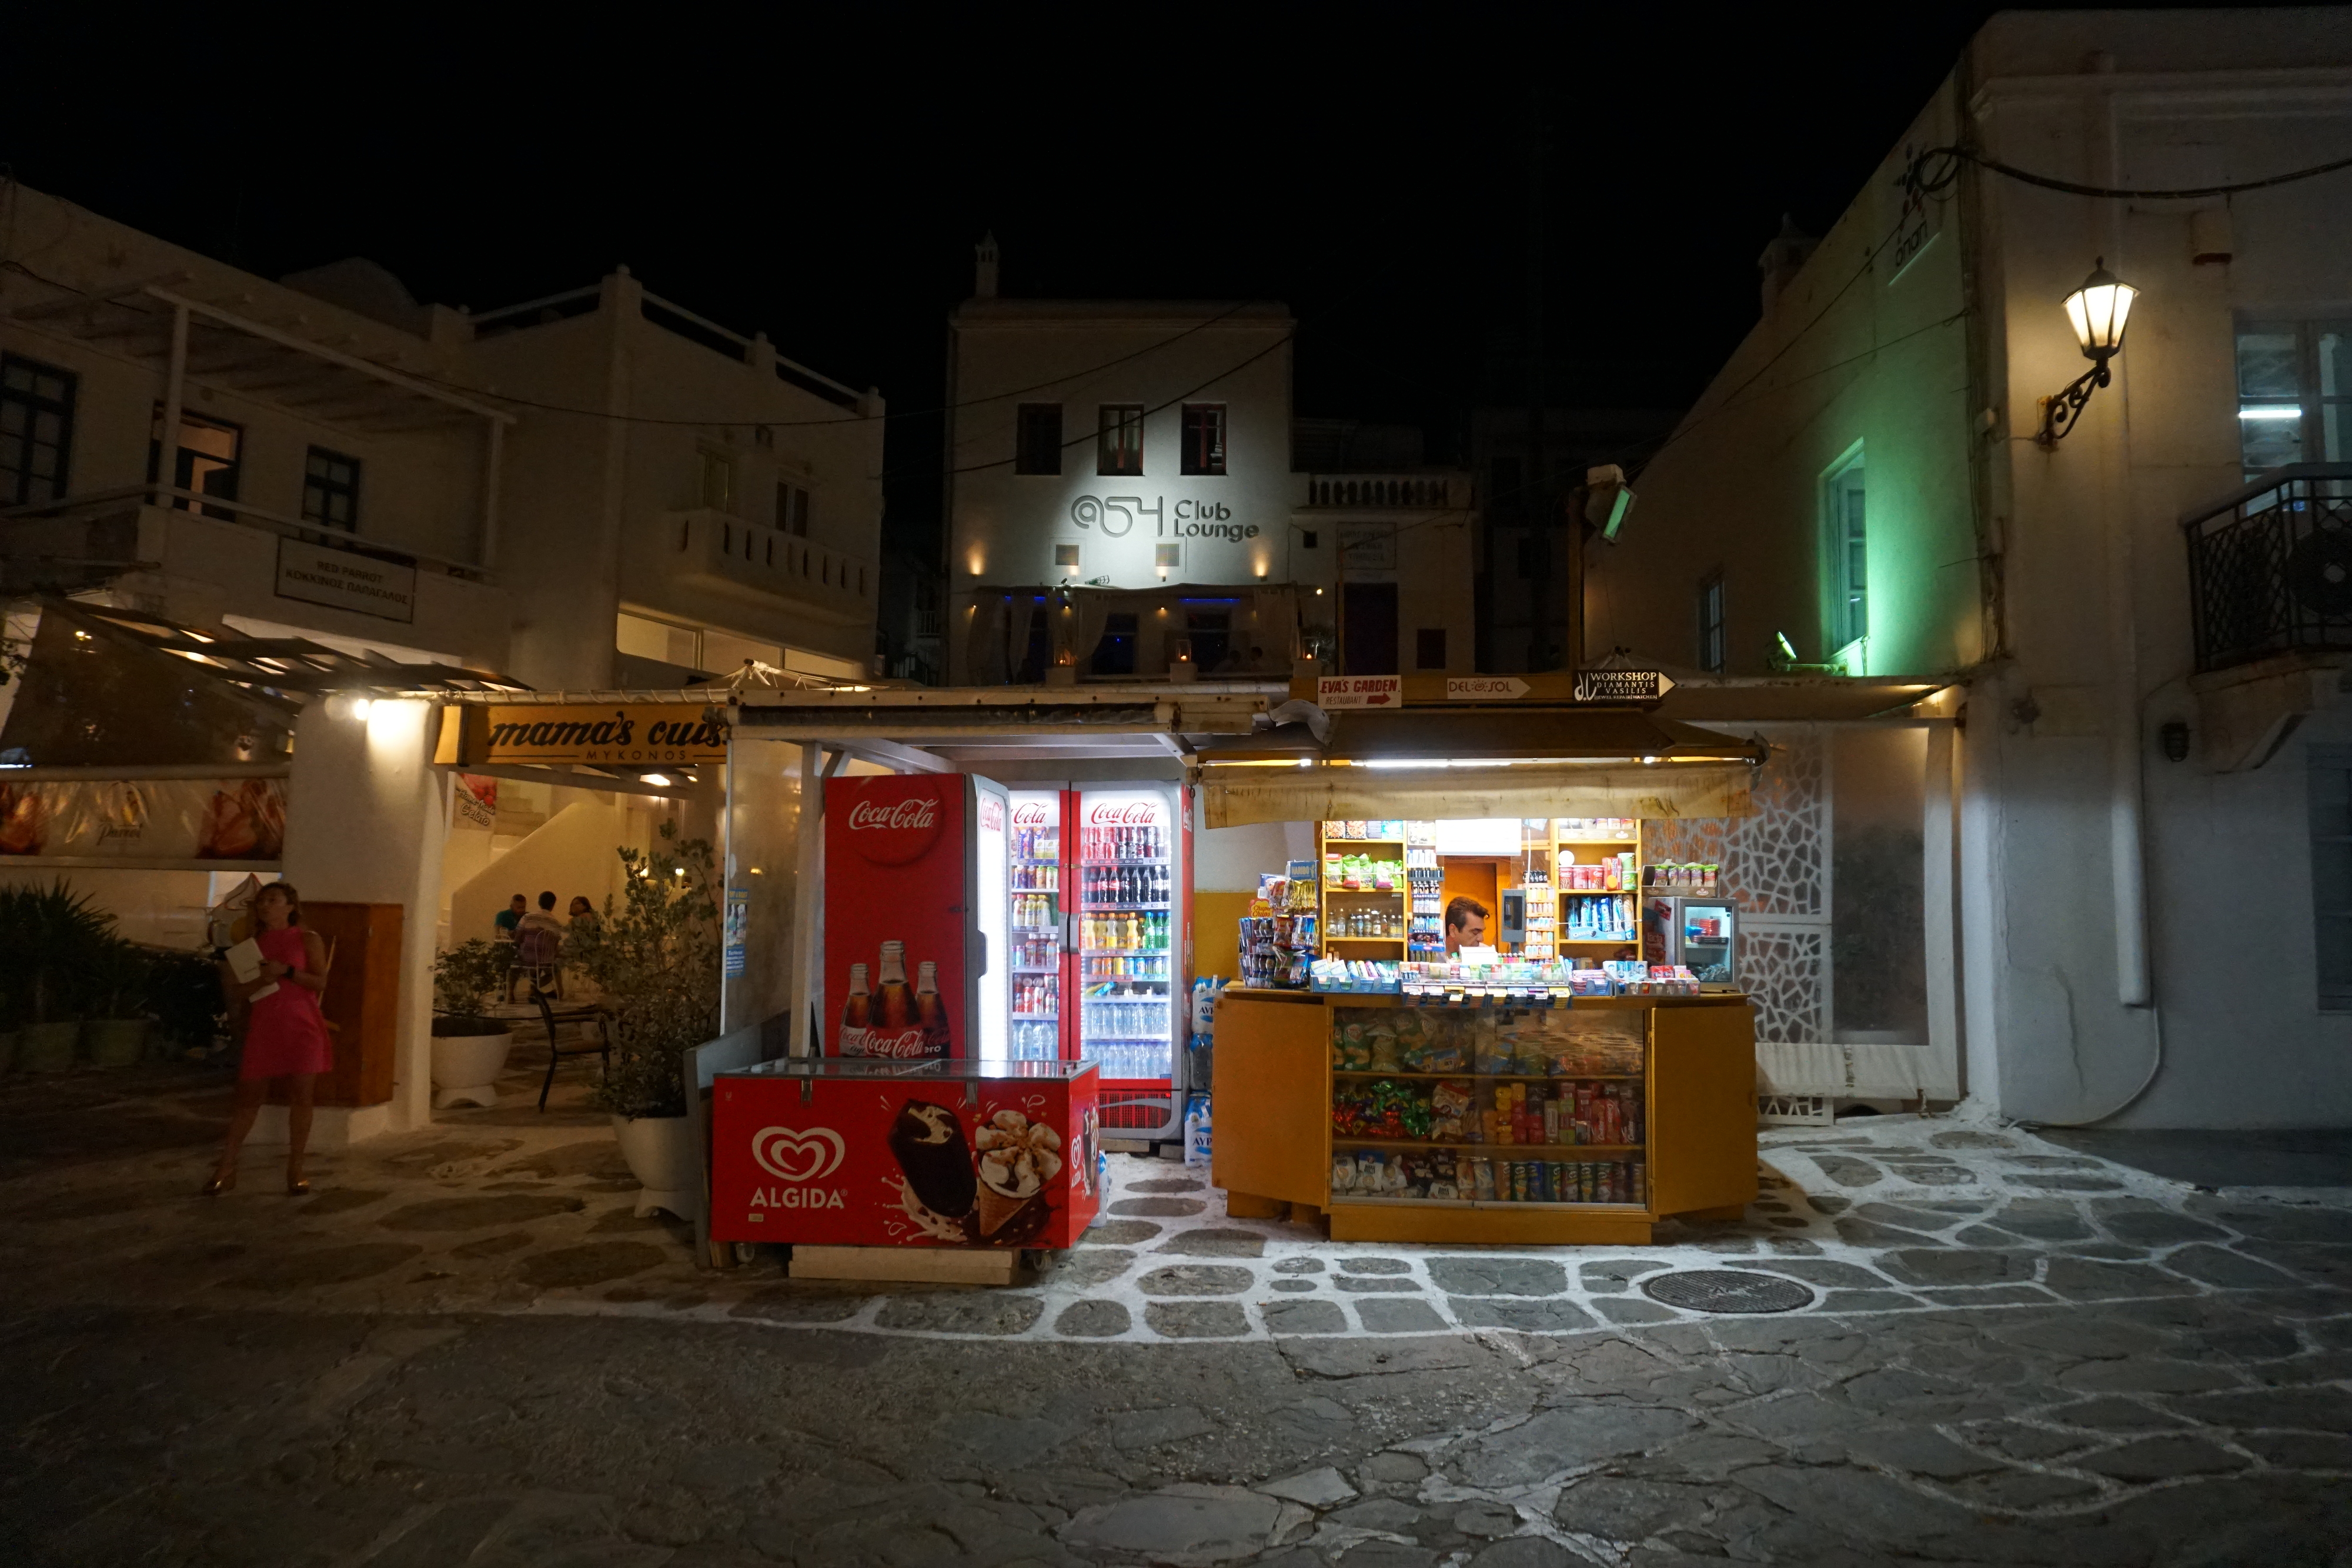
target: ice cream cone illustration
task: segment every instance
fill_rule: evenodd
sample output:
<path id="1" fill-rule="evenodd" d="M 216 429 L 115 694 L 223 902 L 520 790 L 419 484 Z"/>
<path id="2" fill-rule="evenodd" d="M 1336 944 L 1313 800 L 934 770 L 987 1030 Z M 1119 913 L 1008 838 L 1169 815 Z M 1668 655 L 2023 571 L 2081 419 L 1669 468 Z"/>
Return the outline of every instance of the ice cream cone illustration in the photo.
<path id="1" fill-rule="evenodd" d="M 1029 1206 L 1040 1200 L 1048 1182 L 1061 1171 L 1060 1137 L 1049 1124 L 1031 1122 L 1019 1111 L 1003 1110 L 977 1132 L 975 1142 L 980 1151 L 976 1215 L 981 1237 L 984 1241 L 1008 1230 Z"/>

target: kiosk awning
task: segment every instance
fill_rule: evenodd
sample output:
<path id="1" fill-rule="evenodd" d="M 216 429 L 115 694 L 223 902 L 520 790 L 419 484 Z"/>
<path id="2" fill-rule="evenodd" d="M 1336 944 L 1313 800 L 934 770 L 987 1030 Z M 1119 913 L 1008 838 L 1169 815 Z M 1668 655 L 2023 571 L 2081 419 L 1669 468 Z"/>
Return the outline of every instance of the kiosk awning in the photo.
<path id="1" fill-rule="evenodd" d="M 1214 768 L 1202 769 L 1200 785 L 1205 827 L 1220 828 L 1264 822 L 1374 818 L 1528 818 L 1540 816 L 1729 817 L 1753 814 L 1748 763 L 1665 762 L 1655 764 L 1557 764 L 1408 770 L 1371 767 Z"/>

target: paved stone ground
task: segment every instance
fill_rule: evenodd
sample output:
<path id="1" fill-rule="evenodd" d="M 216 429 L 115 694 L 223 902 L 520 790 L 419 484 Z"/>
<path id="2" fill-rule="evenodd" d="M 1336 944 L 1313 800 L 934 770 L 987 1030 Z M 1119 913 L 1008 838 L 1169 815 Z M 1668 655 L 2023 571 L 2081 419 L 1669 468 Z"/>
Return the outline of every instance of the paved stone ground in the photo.
<path id="1" fill-rule="evenodd" d="M 225 1085 L 194 1069 L 0 1082 L 0 1563 L 509 1564 L 1281 1563 L 1306 1565 L 1775 1563 L 2352 1563 L 2352 1212 L 2183 1187 L 2000 1127 L 1890 1117 L 1768 1134 L 1764 1195 L 1741 1222 L 1675 1229 L 1654 1249 L 1454 1249 L 1333 1244 L 1303 1228 L 1229 1218 L 1197 1171 L 1117 1157 L 1108 1214 L 1031 1287 L 999 1292 L 793 1283 L 772 1265 L 698 1271 L 674 1223 L 631 1217 L 634 1184 L 572 1082 L 542 1117 L 521 1074 L 500 1106 L 314 1163 L 320 1195 L 289 1201 L 257 1149 L 239 1193 L 196 1200 Z M 1802 1281 L 1811 1303 L 1780 1317 L 1705 1316 L 1659 1305 L 1640 1286 L 1660 1271 L 1729 1265 Z"/>

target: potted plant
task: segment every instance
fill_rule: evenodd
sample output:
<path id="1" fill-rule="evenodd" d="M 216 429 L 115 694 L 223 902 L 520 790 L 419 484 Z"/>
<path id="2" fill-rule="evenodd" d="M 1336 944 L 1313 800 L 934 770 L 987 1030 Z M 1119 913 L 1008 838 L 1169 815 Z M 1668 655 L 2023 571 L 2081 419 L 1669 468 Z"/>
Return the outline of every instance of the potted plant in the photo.
<path id="1" fill-rule="evenodd" d="M 112 936 L 113 920 L 60 878 L 47 887 L 22 887 L 7 890 L 12 906 L 5 919 L 20 974 L 21 1020 L 16 1034 L 16 1064 L 26 1071 L 62 1071 L 73 1066 L 80 1028 L 80 1009 L 88 993 L 94 955 Z"/>
<path id="2" fill-rule="evenodd" d="M 574 963 L 604 993 L 613 1019 L 614 1061 L 593 1103 L 610 1113 L 623 1152 L 644 1190 L 635 1207 L 640 1216 L 660 1207 L 686 1218 L 697 1183 L 686 1116 L 683 1053 L 716 1036 L 723 956 L 712 847 L 706 840 L 677 841 L 677 825 L 666 821 L 651 852 L 621 849 L 625 891 L 617 911 L 609 899 L 603 920 L 573 927 Z"/>
<path id="3" fill-rule="evenodd" d="M 435 1016 L 432 1026 L 430 1077 L 436 1090 L 434 1104 L 439 1109 L 463 1103 L 492 1107 L 496 1103 L 495 1082 L 504 1070 L 512 1043 L 511 1027 L 506 1020 L 488 1015 L 487 1009 L 507 984 L 509 948 L 478 937 L 439 955 L 434 963 Z"/>
<path id="4" fill-rule="evenodd" d="M 86 975 L 88 1008 L 81 1032 L 83 1054 L 93 1066 L 120 1067 L 136 1064 L 142 1053 L 150 1019 L 143 1014 L 152 957 L 145 948 L 110 934 L 90 946 Z"/>

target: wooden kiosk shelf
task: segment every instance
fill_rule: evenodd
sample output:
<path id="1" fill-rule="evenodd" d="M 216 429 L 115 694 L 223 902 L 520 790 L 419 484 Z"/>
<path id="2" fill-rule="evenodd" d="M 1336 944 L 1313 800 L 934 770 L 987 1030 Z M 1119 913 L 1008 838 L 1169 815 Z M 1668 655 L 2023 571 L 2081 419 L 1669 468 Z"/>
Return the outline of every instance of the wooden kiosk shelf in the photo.
<path id="1" fill-rule="evenodd" d="M 1543 1245 L 1649 1243 L 1655 1222 L 1672 1216 L 1718 1218 L 1738 1214 L 1758 1193 L 1752 1012 L 1745 996 L 1575 998 L 1567 1008 L 1441 1007 L 1391 995 L 1253 990 L 1234 987 L 1220 997 L 1213 1096 L 1217 1117 L 1212 1176 L 1236 1216 L 1324 1211 L 1333 1239 Z M 1485 1136 L 1486 1124 L 1454 1137 L 1335 1133 L 1335 1092 L 1351 1095 L 1381 1080 L 1394 1081 L 1408 1097 L 1446 1081 L 1468 1084 L 1475 1097 L 1501 1102 L 1497 1088 L 1572 1090 L 1581 1083 L 1632 1114 L 1638 1136 L 1610 1143 L 1538 1142 Z M 1549 1201 L 1481 1194 L 1410 1197 L 1334 1189 L 1334 1155 L 1402 1154 L 1429 1168 L 1541 1165 L 1555 1172 L 1608 1168 L 1619 1189 L 1638 1178 L 1635 1199 Z M 1420 1030 L 1454 1051 L 1475 1036 L 1485 1055 L 1463 1057 L 1460 1070 L 1336 1066 L 1335 1032 L 1351 1023 L 1379 1033 L 1381 1013 L 1405 1009 L 1423 1015 L 1399 1035 Z M 1529 1057 L 1549 1050 L 1543 1071 L 1527 1071 Z"/>

